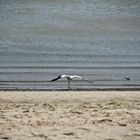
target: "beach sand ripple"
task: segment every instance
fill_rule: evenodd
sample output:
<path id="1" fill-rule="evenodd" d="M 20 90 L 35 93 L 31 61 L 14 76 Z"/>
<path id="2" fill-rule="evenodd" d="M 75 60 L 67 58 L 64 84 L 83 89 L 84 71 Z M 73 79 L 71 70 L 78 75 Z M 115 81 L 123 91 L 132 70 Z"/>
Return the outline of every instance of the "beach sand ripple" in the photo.
<path id="1" fill-rule="evenodd" d="M 72 139 L 87 140 L 85 139 L 92 140 L 94 139 L 97 140 L 101 139 L 106 140 L 133 140 L 131 139 L 139 140 L 140 138 L 140 92 L 94 92 L 78 92 L 74 91 L 64 92 L 12 92 L 0 92 L 0 139 L 5 139 L 24 140 L 28 139 L 35 140 L 35 139 L 40 140 L 44 139 L 45 140 L 67 140 Z"/>

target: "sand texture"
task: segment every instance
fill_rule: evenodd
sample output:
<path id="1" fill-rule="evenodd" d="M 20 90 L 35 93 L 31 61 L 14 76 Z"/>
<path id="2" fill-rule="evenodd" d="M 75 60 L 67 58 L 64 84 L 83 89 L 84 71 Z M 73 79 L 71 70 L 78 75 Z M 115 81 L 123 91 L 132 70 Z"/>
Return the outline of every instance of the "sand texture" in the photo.
<path id="1" fill-rule="evenodd" d="M 3 140 L 42 140 L 140 140 L 140 91 L 104 91 L 106 92 L 98 91 L 57 91 L 52 92 L 46 91 L 41 92 L 37 91 L 30 92 L 0 91 L 0 139 Z"/>

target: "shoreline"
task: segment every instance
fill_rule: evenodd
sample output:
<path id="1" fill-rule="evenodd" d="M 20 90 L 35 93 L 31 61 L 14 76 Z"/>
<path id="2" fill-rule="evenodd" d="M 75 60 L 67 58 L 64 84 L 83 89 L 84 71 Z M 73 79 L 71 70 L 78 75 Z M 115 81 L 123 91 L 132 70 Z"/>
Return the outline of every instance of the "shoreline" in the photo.
<path id="1" fill-rule="evenodd" d="M 0 91 L 140 91 L 140 87 L 136 88 L 88 88 L 90 89 L 86 88 L 81 88 L 69 89 L 65 88 L 67 89 L 23 89 L 19 88 L 21 89 L 16 88 L 12 89 L 14 88 L 8 89 L 2 89 L 1 87 Z"/>

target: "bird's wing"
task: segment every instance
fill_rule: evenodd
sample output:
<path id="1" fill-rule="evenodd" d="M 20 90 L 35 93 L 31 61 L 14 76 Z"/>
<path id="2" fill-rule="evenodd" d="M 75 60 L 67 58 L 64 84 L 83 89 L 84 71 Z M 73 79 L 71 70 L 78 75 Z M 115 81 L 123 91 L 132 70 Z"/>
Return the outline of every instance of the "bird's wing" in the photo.
<path id="1" fill-rule="evenodd" d="M 76 75 L 74 75 L 73 78 L 78 78 L 86 82 L 93 83 L 92 81 L 85 79 L 80 76 Z"/>
<path id="2" fill-rule="evenodd" d="M 69 77 L 73 78 L 77 78 L 82 79 L 82 77 L 77 75 L 73 75 Z"/>
<path id="3" fill-rule="evenodd" d="M 82 80 L 89 83 L 94 83 L 92 81 L 85 79 L 82 78 Z"/>
<path id="4" fill-rule="evenodd" d="M 61 78 L 61 75 L 51 80 L 50 82 L 56 81 Z"/>

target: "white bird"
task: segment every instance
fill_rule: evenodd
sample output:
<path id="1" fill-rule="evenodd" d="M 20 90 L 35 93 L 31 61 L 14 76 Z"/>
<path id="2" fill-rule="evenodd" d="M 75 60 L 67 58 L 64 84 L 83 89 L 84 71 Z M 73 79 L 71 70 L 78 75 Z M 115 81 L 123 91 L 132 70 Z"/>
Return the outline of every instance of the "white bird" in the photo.
<path id="1" fill-rule="evenodd" d="M 82 78 L 81 76 L 75 75 L 68 75 L 62 74 L 64 75 L 60 75 L 54 79 L 53 78 L 50 82 L 56 81 L 62 78 L 67 78 L 68 84 L 68 89 L 70 89 L 70 82 L 75 78 L 77 78 L 81 80 L 86 82 L 93 83 L 93 82 Z"/>

